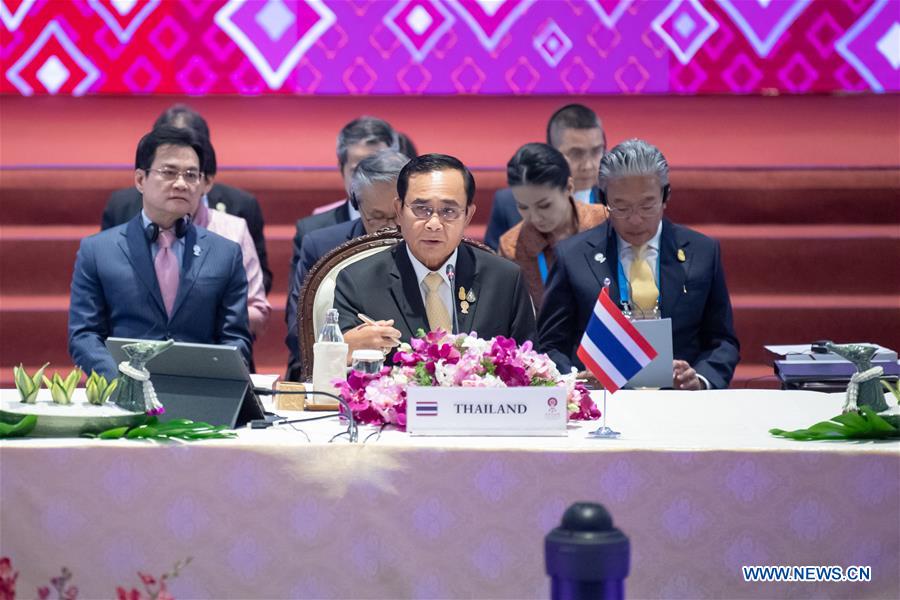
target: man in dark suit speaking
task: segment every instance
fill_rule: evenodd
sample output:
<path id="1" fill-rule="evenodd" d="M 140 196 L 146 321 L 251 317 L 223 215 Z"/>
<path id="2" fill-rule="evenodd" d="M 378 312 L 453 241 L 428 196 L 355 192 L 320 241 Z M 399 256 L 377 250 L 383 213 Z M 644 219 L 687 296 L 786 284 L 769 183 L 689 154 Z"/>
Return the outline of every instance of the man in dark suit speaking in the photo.
<path id="1" fill-rule="evenodd" d="M 87 372 L 94 370 L 108 378 L 117 376 L 117 367 L 104 344 L 108 336 L 232 345 L 240 350 L 249 365 L 251 360 L 251 343 L 247 306 L 247 282 L 239 245 L 205 229 L 195 227 L 188 217 L 196 211 L 203 189 L 204 146 L 191 130 L 161 126 L 144 136 L 138 145 L 135 163 L 135 184 L 143 198 L 141 212 L 126 223 L 83 239 L 77 254 L 72 280 L 69 315 L 69 351 L 74 363 Z"/>
<path id="2" fill-rule="evenodd" d="M 549 275 L 539 320 L 539 350 L 548 353 L 562 371 L 583 367 L 575 354 L 605 278 L 610 280 L 610 297 L 617 302 L 628 302 L 635 312 L 672 318 L 674 386 L 678 389 L 727 388 L 739 358 L 739 344 L 733 329 L 731 304 L 725 280 L 719 243 L 697 232 L 664 219 L 663 213 L 671 194 L 667 161 L 658 149 L 643 140 L 630 140 L 617 146 L 603 157 L 599 171 L 600 198 L 609 208 L 609 219 L 601 225 L 571 237 L 558 245 L 556 262 Z"/>
<path id="3" fill-rule="evenodd" d="M 409 341 L 418 329 L 466 332 L 476 331 L 480 337 L 508 336 L 521 343 L 534 337 L 535 329 L 534 313 L 521 270 L 515 263 L 461 242 L 465 228 L 474 215 L 475 181 L 469 170 L 456 158 L 439 154 L 427 154 L 413 159 L 401 170 L 397 184 L 398 197 L 395 201 L 397 219 L 404 241 L 391 248 L 346 267 L 337 277 L 334 305 L 340 312 L 340 325 L 350 349 L 373 348 L 389 352 L 399 341 Z M 361 324 L 358 312 L 378 320 L 375 325 Z"/>

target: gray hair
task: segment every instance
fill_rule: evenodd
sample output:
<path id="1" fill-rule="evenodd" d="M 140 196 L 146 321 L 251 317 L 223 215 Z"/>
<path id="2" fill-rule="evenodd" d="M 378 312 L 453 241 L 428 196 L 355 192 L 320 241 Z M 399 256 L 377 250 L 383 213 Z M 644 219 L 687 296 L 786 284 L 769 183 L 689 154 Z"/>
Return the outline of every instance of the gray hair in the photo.
<path id="1" fill-rule="evenodd" d="M 341 170 L 347 162 L 348 150 L 351 145 L 362 143 L 369 145 L 375 145 L 381 143 L 390 148 L 396 150 L 398 146 L 397 134 L 391 126 L 384 120 L 368 116 L 362 116 L 352 121 L 343 127 L 337 136 L 336 153 Z"/>
<path id="2" fill-rule="evenodd" d="M 410 161 L 407 156 L 395 150 L 384 149 L 360 161 L 352 174 L 350 184 L 350 193 L 358 203 L 360 192 L 376 183 L 385 183 L 396 184 L 400 171 Z"/>
<path id="3" fill-rule="evenodd" d="M 669 185 L 669 169 L 666 159 L 659 149 L 646 141 L 634 138 L 621 143 L 605 154 L 601 160 L 599 170 L 599 187 L 602 191 L 606 192 L 609 181 L 615 179 L 628 176 L 657 176 L 661 187 Z"/>

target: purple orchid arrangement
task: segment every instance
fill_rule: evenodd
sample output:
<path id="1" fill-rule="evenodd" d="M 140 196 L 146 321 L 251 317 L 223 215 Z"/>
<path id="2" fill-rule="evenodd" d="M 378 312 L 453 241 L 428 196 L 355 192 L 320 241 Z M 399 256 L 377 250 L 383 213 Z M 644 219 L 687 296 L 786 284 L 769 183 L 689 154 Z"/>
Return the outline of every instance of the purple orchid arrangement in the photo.
<path id="1" fill-rule="evenodd" d="M 593 420 L 600 417 L 600 412 L 582 383 L 576 381 L 575 372 L 562 376 L 549 356 L 535 352 L 530 340 L 519 346 L 514 339 L 499 336 L 488 340 L 480 339 L 476 333 L 452 335 L 441 330 L 426 333 L 422 332 L 408 344 L 402 344 L 394 355 L 395 367 L 386 366 L 377 374 L 363 374 L 351 371 L 346 380 L 336 380 L 335 384 L 352 411 L 358 423 L 381 425 L 390 424 L 404 430 L 406 426 L 406 390 L 408 386 L 487 387 L 563 386 L 567 389 L 567 408 L 569 418 L 575 420 Z"/>

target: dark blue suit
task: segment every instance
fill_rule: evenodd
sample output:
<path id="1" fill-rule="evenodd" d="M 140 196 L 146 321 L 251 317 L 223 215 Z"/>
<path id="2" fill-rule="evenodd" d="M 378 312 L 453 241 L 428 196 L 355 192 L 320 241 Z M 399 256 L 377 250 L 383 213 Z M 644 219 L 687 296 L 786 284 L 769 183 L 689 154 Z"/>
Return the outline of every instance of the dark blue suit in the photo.
<path id="1" fill-rule="evenodd" d="M 660 309 L 662 318 L 672 318 L 674 358 L 686 361 L 716 389 L 727 388 L 739 359 L 739 343 L 734 333 L 731 303 L 727 289 L 718 241 L 664 219 L 660 242 Z M 538 323 L 538 347 L 556 362 L 561 371 L 566 372 L 573 366 L 584 369 L 575 353 L 605 278 L 611 279 L 610 296 L 618 305 L 620 299 L 617 272 L 618 259 L 617 236 L 608 222 L 558 243 L 556 262 L 549 275 Z M 678 261 L 678 250 L 683 250 L 685 262 Z"/>
<path id="2" fill-rule="evenodd" d="M 295 234 L 293 238 L 293 247 L 291 265 L 291 273 L 293 273 L 299 260 L 302 247 L 303 240 L 306 235 L 313 231 L 334 225 L 350 221 L 350 210 L 349 199 L 333 209 L 317 214 L 313 214 L 297 220 L 295 226 Z"/>
<path id="3" fill-rule="evenodd" d="M 499 247 L 499 240 L 502 235 L 522 220 L 521 216 L 516 205 L 514 197 L 510 188 L 502 188 L 495 193 L 484 241 L 490 247 L 496 251 Z M 591 196 L 591 203 L 597 203 L 597 188 L 593 188 Z"/>
<path id="4" fill-rule="evenodd" d="M 484 243 L 496 251 L 499 247 L 499 238 L 507 231 L 522 220 L 522 218 L 516 206 L 514 197 L 510 188 L 504 188 L 496 191 L 494 197 L 489 220 L 484 239 Z"/>
<path id="5" fill-rule="evenodd" d="M 270 294 L 272 283 L 272 274 L 269 268 L 265 239 L 263 233 L 264 224 L 261 210 L 257 199 L 246 191 L 216 182 L 207 194 L 207 200 L 211 210 L 216 210 L 218 205 L 223 205 L 228 214 L 244 218 L 254 243 L 262 271 L 265 291 Z M 141 193 L 132 186 L 112 192 L 102 215 L 101 230 L 125 223 L 141 212 L 142 204 Z"/>
<path id="6" fill-rule="evenodd" d="M 314 265 L 330 251 L 348 241 L 366 233 L 360 218 L 308 232 L 303 238 L 298 262 L 292 273 L 286 308 L 287 335 L 285 342 L 289 350 L 288 378 L 293 379 L 295 375 L 299 374 L 299 347 L 297 327 L 297 308 L 300 292 L 307 275 Z"/>
<path id="7" fill-rule="evenodd" d="M 74 362 L 88 373 L 93 369 L 108 378 L 117 376 L 117 367 L 103 343 L 109 337 L 119 337 L 162 340 L 171 338 L 177 341 L 237 346 L 250 365 L 251 345 L 247 309 L 247 283 L 239 245 L 205 229 L 190 225 L 184 238 L 185 244 L 179 285 L 171 319 L 166 313 L 153 264 L 150 243 L 146 238 L 140 214 L 128 222 L 83 239 L 77 254 L 72 281 L 69 315 L 69 352 Z"/>

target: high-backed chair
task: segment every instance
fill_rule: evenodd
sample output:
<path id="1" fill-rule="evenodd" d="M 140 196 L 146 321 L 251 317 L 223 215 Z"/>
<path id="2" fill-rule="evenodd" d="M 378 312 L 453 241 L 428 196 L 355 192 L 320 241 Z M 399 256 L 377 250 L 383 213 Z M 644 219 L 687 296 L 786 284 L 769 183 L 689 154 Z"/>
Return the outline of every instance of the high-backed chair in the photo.
<path id="1" fill-rule="evenodd" d="M 326 311 L 333 307 L 336 280 L 341 270 L 359 260 L 391 248 L 403 239 L 398 229 L 388 229 L 355 238 L 330 251 L 315 264 L 308 273 L 299 297 L 297 318 L 298 336 L 301 363 L 300 382 L 312 379 L 313 345 L 319 332 L 324 324 Z M 481 242 L 465 238 L 462 242 L 492 253 L 494 251 Z"/>
<path id="2" fill-rule="evenodd" d="M 388 249 L 403 240 L 397 228 L 357 237 L 339 246 L 326 254 L 310 269 L 300 293 L 297 309 L 298 336 L 301 364 L 300 381 L 308 381 L 312 376 L 313 345 L 319 332 L 324 324 L 326 311 L 333 307 L 336 280 L 341 270 L 357 261 Z"/>

